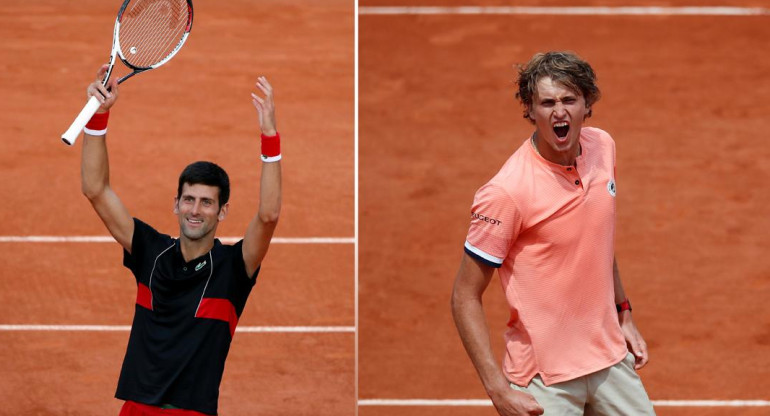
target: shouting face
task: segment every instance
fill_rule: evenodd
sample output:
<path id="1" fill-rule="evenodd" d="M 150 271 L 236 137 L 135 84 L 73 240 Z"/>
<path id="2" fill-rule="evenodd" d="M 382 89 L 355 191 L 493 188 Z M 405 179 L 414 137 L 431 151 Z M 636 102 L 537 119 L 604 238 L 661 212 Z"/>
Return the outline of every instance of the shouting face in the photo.
<path id="1" fill-rule="evenodd" d="M 579 153 L 579 137 L 583 122 L 590 110 L 586 105 L 583 95 L 572 90 L 561 83 L 553 80 L 549 77 L 544 77 L 538 81 L 529 115 L 536 125 L 536 146 L 539 153 L 546 159 L 552 162 L 564 165 L 573 165 Z"/>

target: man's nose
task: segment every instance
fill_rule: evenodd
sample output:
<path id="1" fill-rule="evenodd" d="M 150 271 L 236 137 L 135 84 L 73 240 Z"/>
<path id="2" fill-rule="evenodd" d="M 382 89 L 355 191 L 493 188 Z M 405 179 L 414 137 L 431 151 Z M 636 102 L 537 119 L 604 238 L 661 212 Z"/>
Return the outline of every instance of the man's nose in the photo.
<path id="1" fill-rule="evenodd" d="M 563 103 L 559 102 L 557 102 L 554 107 L 554 115 L 558 118 L 560 118 L 566 116 L 566 108 Z"/>

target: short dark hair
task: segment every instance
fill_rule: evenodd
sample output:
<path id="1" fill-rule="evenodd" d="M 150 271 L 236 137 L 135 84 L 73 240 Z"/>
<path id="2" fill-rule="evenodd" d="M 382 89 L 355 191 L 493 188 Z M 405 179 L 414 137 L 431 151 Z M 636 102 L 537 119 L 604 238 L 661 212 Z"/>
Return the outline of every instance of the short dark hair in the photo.
<path id="1" fill-rule="evenodd" d="M 206 161 L 197 161 L 187 166 L 180 175 L 178 185 L 177 199 L 181 197 L 182 189 L 185 183 L 190 185 L 201 184 L 211 186 L 216 186 L 219 190 L 219 204 L 220 208 L 228 202 L 230 194 L 230 187 L 229 178 L 224 169 L 214 163 Z"/>
<path id="2" fill-rule="evenodd" d="M 544 53 L 536 53 L 526 65 L 519 65 L 518 91 L 515 96 L 525 106 L 524 113 L 524 118 L 530 119 L 529 112 L 532 108 L 534 95 L 537 90 L 537 84 L 542 78 L 549 77 L 554 81 L 562 84 L 576 93 L 580 93 L 584 98 L 589 111 L 586 117 L 590 117 L 593 104 L 601 98 L 601 93 L 596 83 L 597 78 L 591 66 L 584 60 L 572 52 L 551 51 Z"/>

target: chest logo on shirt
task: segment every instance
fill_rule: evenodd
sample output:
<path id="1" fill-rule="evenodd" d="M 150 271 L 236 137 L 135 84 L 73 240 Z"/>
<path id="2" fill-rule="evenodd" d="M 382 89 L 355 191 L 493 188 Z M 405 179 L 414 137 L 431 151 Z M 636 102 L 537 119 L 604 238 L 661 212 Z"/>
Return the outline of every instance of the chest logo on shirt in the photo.
<path id="1" fill-rule="evenodd" d="M 195 270 L 196 272 L 203 268 L 207 263 L 205 260 L 200 263 L 196 265 Z"/>
<path id="2" fill-rule="evenodd" d="M 614 179 L 610 179 L 607 184 L 607 189 L 609 193 L 612 197 L 615 197 L 616 195 L 616 185 Z"/>

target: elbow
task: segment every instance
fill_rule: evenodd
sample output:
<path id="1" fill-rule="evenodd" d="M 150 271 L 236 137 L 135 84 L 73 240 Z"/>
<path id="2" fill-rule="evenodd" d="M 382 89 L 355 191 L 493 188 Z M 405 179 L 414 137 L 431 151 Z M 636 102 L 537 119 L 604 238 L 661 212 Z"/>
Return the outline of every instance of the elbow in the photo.
<path id="1" fill-rule="evenodd" d="M 276 225 L 278 222 L 280 214 L 280 209 L 274 209 L 272 210 L 262 210 L 258 213 L 258 217 L 260 221 L 264 224 L 269 225 Z"/>
<path id="2" fill-rule="evenodd" d="M 81 188 L 81 190 L 83 194 L 89 201 L 93 201 L 101 195 L 102 191 L 102 190 L 96 187 L 90 186 L 83 184 Z"/>
<path id="3" fill-rule="evenodd" d="M 450 311 L 452 318 L 456 325 L 460 322 L 465 311 L 464 306 L 463 297 L 459 295 L 457 290 L 453 290 L 450 300 Z"/>
<path id="4" fill-rule="evenodd" d="M 453 316 L 457 317 L 457 316 L 462 314 L 470 308 L 483 307 L 482 293 L 472 289 L 463 287 L 454 287 L 450 299 L 450 306 Z"/>
<path id="5" fill-rule="evenodd" d="M 104 196 L 109 188 L 109 184 L 101 182 L 93 182 L 83 181 L 81 184 L 81 191 L 86 198 L 92 203 L 96 200 Z"/>
<path id="6" fill-rule="evenodd" d="M 450 300 L 450 308 L 454 316 L 460 308 L 462 302 L 461 301 L 461 297 L 459 296 L 457 288 L 454 288 L 451 295 Z"/>

